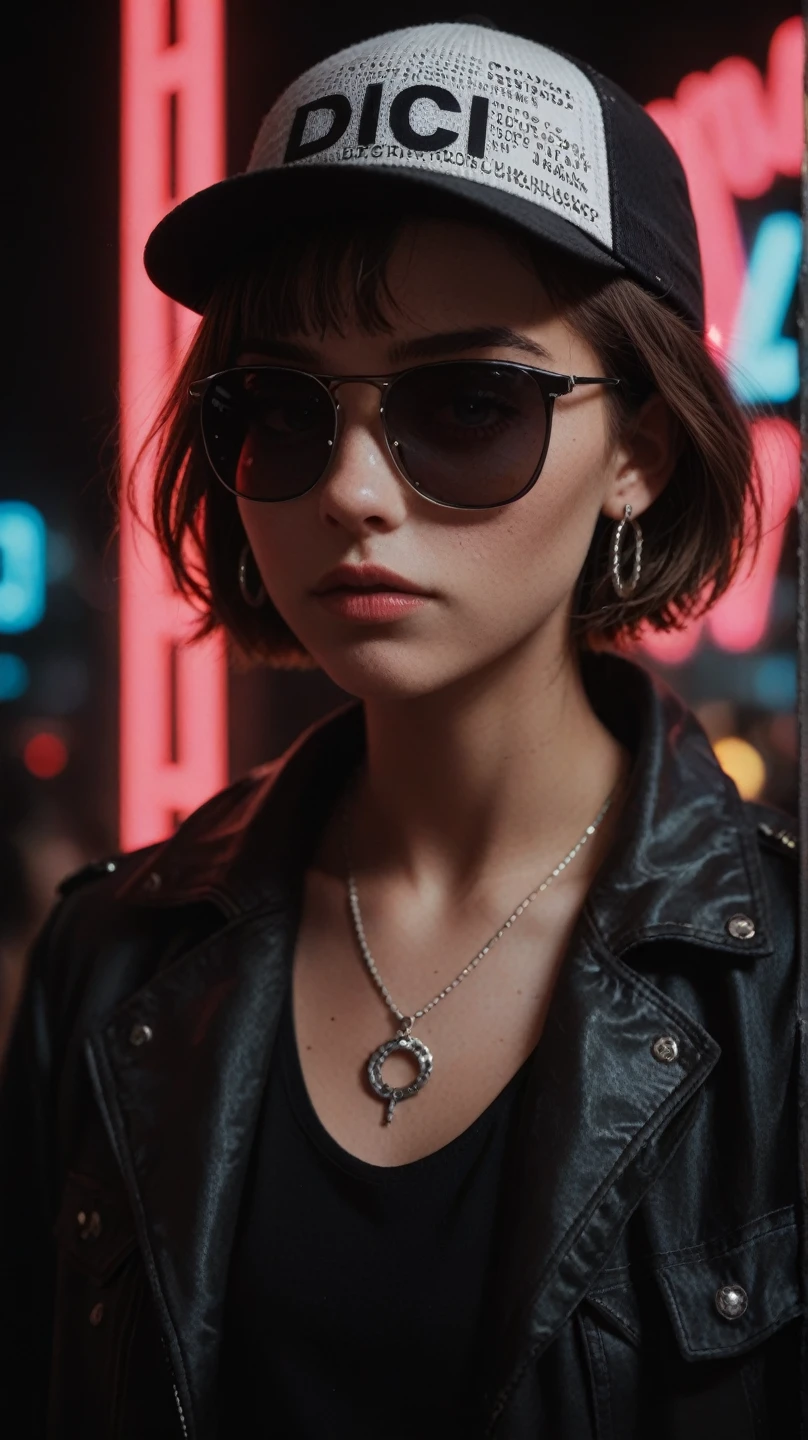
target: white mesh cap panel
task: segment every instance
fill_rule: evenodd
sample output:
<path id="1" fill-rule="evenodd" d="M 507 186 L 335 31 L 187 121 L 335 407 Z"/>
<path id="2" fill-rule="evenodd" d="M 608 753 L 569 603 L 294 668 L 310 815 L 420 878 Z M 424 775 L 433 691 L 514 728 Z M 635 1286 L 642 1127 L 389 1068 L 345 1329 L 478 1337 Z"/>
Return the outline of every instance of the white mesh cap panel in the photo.
<path id="1" fill-rule="evenodd" d="M 600 102 L 588 77 L 576 65 L 537 43 L 472 24 L 442 23 L 401 29 L 351 46 L 305 72 L 283 93 L 263 121 L 249 162 L 248 171 L 314 164 L 398 167 L 463 178 L 533 202 L 561 216 L 612 250 L 612 226 L 608 158 Z"/>

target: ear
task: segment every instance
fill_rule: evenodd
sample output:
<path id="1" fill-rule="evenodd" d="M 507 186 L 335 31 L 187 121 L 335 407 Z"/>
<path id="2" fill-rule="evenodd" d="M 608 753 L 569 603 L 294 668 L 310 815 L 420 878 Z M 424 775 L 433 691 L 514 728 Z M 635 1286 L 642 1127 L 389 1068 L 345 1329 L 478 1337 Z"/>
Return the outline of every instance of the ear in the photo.
<path id="1" fill-rule="evenodd" d="M 602 508 L 604 514 L 615 520 L 623 518 L 626 504 L 630 504 L 635 518 L 651 505 L 667 484 L 682 448 L 684 438 L 680 426 L 663 397 L 655 391 L 632 418 L 613 448 L 609 469 L 610 480 Z"/>

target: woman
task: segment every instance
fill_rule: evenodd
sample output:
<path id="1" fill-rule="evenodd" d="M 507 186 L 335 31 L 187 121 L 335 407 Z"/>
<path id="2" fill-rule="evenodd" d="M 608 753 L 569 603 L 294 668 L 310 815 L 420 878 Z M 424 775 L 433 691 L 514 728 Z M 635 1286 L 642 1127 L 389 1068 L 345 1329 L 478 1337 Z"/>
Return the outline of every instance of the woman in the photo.
<path id="1" fill-rule="evenodd" d="M 798 1435 L 804 1299 L 798 1155 L 794 840 L 777 814 L 741 802 L 695 719 L 672 693 L 614 651 L 643 624 L 669 629 L 725 591 L 758 510 L 746 426 L 704 344 L 699 253 L 683 175 L 671 148 L 637 105 L 592 71 L 545 48 L 474 23 L 395 31 L 331 57 L 295 82 L 266 117 L 247 173 L 190 199 L 158 226 L 145 255 L 153 280 L 204 318 L 155 431 L 162 445 L 154 498 L 156 529 L 179 584 L 204 607 L 200 634 L 223 624 L 241 661 L 319 666 L 358 700 L 311 730 L 281 759 L 242 778 L 191 815 L 172 838 L 69 877 L 37 945 L 4 1085 L 5 1360 L 28 1430 L 53 1436 L 235 1436 L 270 1427 L 275 1436 L 641 1437 Z"/>

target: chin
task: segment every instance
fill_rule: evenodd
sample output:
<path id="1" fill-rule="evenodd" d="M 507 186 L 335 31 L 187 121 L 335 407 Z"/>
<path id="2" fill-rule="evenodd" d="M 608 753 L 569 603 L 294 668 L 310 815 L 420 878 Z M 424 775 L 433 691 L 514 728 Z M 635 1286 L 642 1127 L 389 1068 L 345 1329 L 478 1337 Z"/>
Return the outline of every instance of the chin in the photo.
<path id="1" fill-rule="evenodd" d="M 311 644 L 307 647 L 319 666 L 340 688 L 362 700 L 413 700 L 438 692 L 454 681 L 464 678 L 486 662 L 481 658 L 467 669 L 460 664 L 461 652 L 456 648 L 450 655 L 444 646 L 433 647 L 423 643 L 402 643 L 387 639 L 375 638 L 340 647 Z"/>

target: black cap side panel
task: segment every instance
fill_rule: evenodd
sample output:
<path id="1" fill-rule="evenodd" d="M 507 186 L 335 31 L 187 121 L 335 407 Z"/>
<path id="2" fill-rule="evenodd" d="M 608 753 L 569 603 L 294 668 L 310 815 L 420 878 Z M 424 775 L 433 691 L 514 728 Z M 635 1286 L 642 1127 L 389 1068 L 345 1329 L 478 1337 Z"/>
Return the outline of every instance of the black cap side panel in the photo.
<path id="1" fill-rule="evenodd" d="M 698 238 L 685 173 L 676 151 L 652 118 L 620 88 L 581 62 L 577 62 L 590 78 L 601 101 L 609 158 L 614 252 L 630 272 L 679 311 L 688 322 L 702 333 L 704 324 L 703 282 Z"/>

